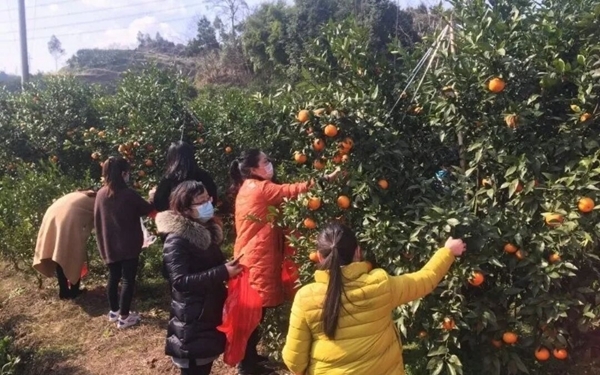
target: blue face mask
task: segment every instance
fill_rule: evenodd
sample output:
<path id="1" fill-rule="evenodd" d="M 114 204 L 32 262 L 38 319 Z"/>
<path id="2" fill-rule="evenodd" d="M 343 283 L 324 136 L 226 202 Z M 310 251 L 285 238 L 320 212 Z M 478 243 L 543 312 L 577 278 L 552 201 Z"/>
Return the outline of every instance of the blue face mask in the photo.
<path id="1" fill-rule="evenodd" d="M 198 219 L 202 222 L 206 222 L 213 218 L 214 216 L 214 206 L 213 208 L 212 202 L 206 202 L 196 208 L 197 212 L 196 213 Z"/>

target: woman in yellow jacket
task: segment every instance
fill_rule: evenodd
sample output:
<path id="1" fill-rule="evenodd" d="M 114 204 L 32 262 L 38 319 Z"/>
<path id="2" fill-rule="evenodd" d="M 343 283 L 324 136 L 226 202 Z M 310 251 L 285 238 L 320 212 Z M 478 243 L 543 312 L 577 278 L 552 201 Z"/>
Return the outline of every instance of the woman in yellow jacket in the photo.
<path id="1" fill-rule="evenodd" d="M 315 272 L 315 282 L 300 289 L 296 295 L 292 308 L 289 331 L 283 353 L 284 362 L 295 375 L 362 375 L 366 374 L 389 375 L 405 375 L 402 357 L 402 345 L 392 318 L 392 310 L 398 306 L 423 297 L 433 291 L 448 271 L 456 257 L 461 255 L 467 248 L 463 240 L 449 238 L 445 244 L 420 271 L 399 276 L 391 276 L 381 269 L 369 270 L 369 264 L 361 261 L 361 251 L 354 233 L 348 227 L 335 223 L 325 228 L 316 239 L 321 270 Z"/>

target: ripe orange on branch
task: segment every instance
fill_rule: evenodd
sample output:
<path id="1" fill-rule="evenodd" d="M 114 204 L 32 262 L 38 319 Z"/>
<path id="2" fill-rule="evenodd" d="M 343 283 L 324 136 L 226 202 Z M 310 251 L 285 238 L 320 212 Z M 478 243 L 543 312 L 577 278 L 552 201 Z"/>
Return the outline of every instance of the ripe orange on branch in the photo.
<path id="1" fill-rule="evenodd" d="M 306 218 L 303 223 L 305 227 L 305 228 L 310 229 L 315 229 L 316 227 L 317 226 L 315 221 L 309 218 Z"/>
<path id="2" fill-rule="evenodd" d="M 514 114 L 510 114 L 505 116 L 505 122 L 508 127 L 512 129 L 514 129 L 517 127 L 519 118 L 518 117 L 518 116 Z"/>
<path id="3" fill-rule="evenodd" d="M 518 250 L 518 248 L 514 245 L 510 243 L 506 243 L 504 247 L 504 251 L 507 253 L 512 254 L 516 253 Z"/>
<path id="4" fill-rule="evenodd" d="M 333 137 L 337 136 L 338 132 L 338 128 L 334 125 L 332 124 L 328 124 L 324 129 L 324 134 L 329 137 Z"/>
<path id="5" fill-rule="evenodd" d="M 578 203 L 578 207 L 579 211 L 583 213 L 587 213 L 592 212 L 595 206 L 595 204 L 594 200 L 588 197 L 584 197 L 580 199 Z"/>
<path id="6" fill-rule="evenodd" d="M 553 352 L 553 354 L 556 359 L 563 360 L 567 358 L 568 357 L 568 353 L 567 350 L 563 349 L 554 349 Z"/>
<path id="7" fill-rule="evenodd" d="M 556 263 L 561 261 L 561 258 L 559 254 L 558 253 L 554 253 L 549 256 L 549 262 L 552 263 Z"/>
<path id="8" fill-rule="evenodd" d="M 495 93 L 499 93 L 503 91 L 505 87 L 505 82 L 500 78 L 496 77 L 492 79 L 491 79 L 488 84 L 488 88 L 491 92 Z"/>
<path id="9" fill-rule="evenodd" d="M 503 342 L 509 345 L 515 344 L 518 340 L 518 335 L 512 332 L 505 332 L 502 337 Z"/>
<path id="10" fill-rule="evenodd" d="M 553 213 L 554 214 L 550 214 L 545 217 L 545 222 L 548 226 L 552 227 L 556 227 L 561 225 L 564 221 L 564 217 L 563 216 L 559 214 Z"/>
<path id="11" fill-rule="evenodd" d="M 342 209 L 346 209 L 350 208 L 351 202 L 350 198 L 344 195 L 342 195 L 338 197 L 337 202 L 338 206 Z"/>
<path id="12" fill-rule="evenodd" d="M 296 117 L 299 122 L 303 123 L 307 122 L 310 118 L 310 112 L 307 110 L 302 110 L 298 112 L 297 117 Z"/>
<path id="13" fill-rule="evenodd" d="M 294 156 L 294 160 L 299 164 L 303 164 L 306 163 L 307 159 L 307 156 L 304 154 L 300 152 L 296 152 Z"/>
<path id="14" fill-rule="evenodd" d="M 449 331 L 453 330 L 456 326 L 455 322 L 452 318 L 448 317 L 445 317 L 443 320 L 442 324 L 442 328 L 447 331 Z"/>
<path id="15" fill-rule="evenodd" d="M 482 272 L 476 271 L 472 273 L 470 278 L 469 279 L 469 283 L 474 286 L 479 286 L 483 284 L 485 280 L 485 277 Z"/>
<path id="16" fill-rule="evenodd" d="M 312 197 L 308 199 L 307 204 L 308 208 L 311 210 L 318 210 L 321 206 L 321 199 L 317 197 Z"/>
<path id="17" fill-rule="evenodd" d="M 323 151 L 325 148 L 325 142 L 321 139 L 315 139 L 313 143 L 313 149 L 318 152 Z"/>
<path id="18" fill-rule="evenodd" d="M 580 116 L 580 122 L 585 122 L 592 118 L 592 115 L 589 113 L 585 113 Z"/>
<path id="19" fill-rule="evenodd" d="M 314 251 L 309 254 L 309 258 L 312 262 L 316 263 L 320 262 L 319 261 L 318 255 L 316 251 Z"/>
<path id="20" fill-rule="evenodd" d="M 378 181 L 378 184 L 381 189 L 386 190 L 389 188 L 389 184 L 387 180 L 383 179 L 382 179 Z"/>
<path id="21" fill-rule="evenodd" d="M 316 159 L 313 164 L 314 168 L 318 170 L 323 170 L 325 167 L 325 160 L 323 159 Z"/>
<path id="22" fill-rule="evenodd" d="M 539 361 L 547 361 L 550 357 L 550 353 L 548 349 L 541 347 L 535 351 L 535 358 Z"/>

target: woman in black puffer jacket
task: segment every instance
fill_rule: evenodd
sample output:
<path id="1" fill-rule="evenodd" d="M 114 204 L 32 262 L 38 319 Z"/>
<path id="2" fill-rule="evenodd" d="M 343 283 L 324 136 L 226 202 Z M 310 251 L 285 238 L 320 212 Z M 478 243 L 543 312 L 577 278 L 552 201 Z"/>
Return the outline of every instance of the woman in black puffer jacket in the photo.
<path id="1" fill-rule="evenodd" d="M 156 218 L 158 232 L 166 236 L 163 252 L 164 264 L 170 280 L 172 297 L 171 314 L 167 334 L 166 353 L 181 370 L 181 375 L 204 375 L 210 374 L 213 362 L 225 350 L 225 335 L 216 329 L 222 322 L 223 307 L 227 293 L 225 282 L 241 272 L 241 267 L 235 262 L 227 262 L 219 246 L 223 238 L 221 227 L 212 219 L 213 211 L 211 199 L 201 182 L 185 181 L 174 190 L 170 200 L 170 210 L 159 213 Z"/>

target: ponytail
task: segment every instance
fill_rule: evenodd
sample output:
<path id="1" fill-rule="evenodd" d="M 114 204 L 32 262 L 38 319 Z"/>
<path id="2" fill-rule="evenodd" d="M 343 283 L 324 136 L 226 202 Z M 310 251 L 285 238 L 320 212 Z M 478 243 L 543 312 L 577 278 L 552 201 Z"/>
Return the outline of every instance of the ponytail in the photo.
<path id="1" fill-rule="evenodd" d="M 262 151 L 258 149 L 250 149 L 242 154 L 238 159 L 234 160 L 231 164 L 229 172 L 232 184 L 229 190 L 230 198 L 234 201 L 244 181 L 252 176 L 252 169 L 257 168 L 259 164 L 262 153 Z"/>
<path id="2" fill-rule="evenodd" d="M 322 316 L 324 333 L 329 339 L 334 340 L 337 329 L 340 313 L 343 307 L 342 296 L 344 289 L 342 266 L 352 263 L 358 244 L 356 237 L 351 229 L 339 223 L 331 223 L 318 235 L 317 242 L 317 248 L 322 258 L 324 258 L 320 268 L 329 272 L 329 280 L 325 298 Z"/>
<path id="3" fill-rule="evenodd" d="M 330 254 L 326 262 L 329 270 L 329 281 L 326 294 L 323 311 L 323 329 L 326 336 L 330 339 L 334 339 L 337 328 L 342 303 L 343 283 L 342 276 L 342 271 L 337 249 L 333 249 Z"/>
<path id="4" fill-rule="evenodd" d="M 232 183 L 229 190 L 229 194 L 235 199 L 240 188 L 243 183 L 244 179 L 240 170 L 240 165 L 238 160 L 236 160 L 231 163 L 229 171 L 230 176 Z"/>

